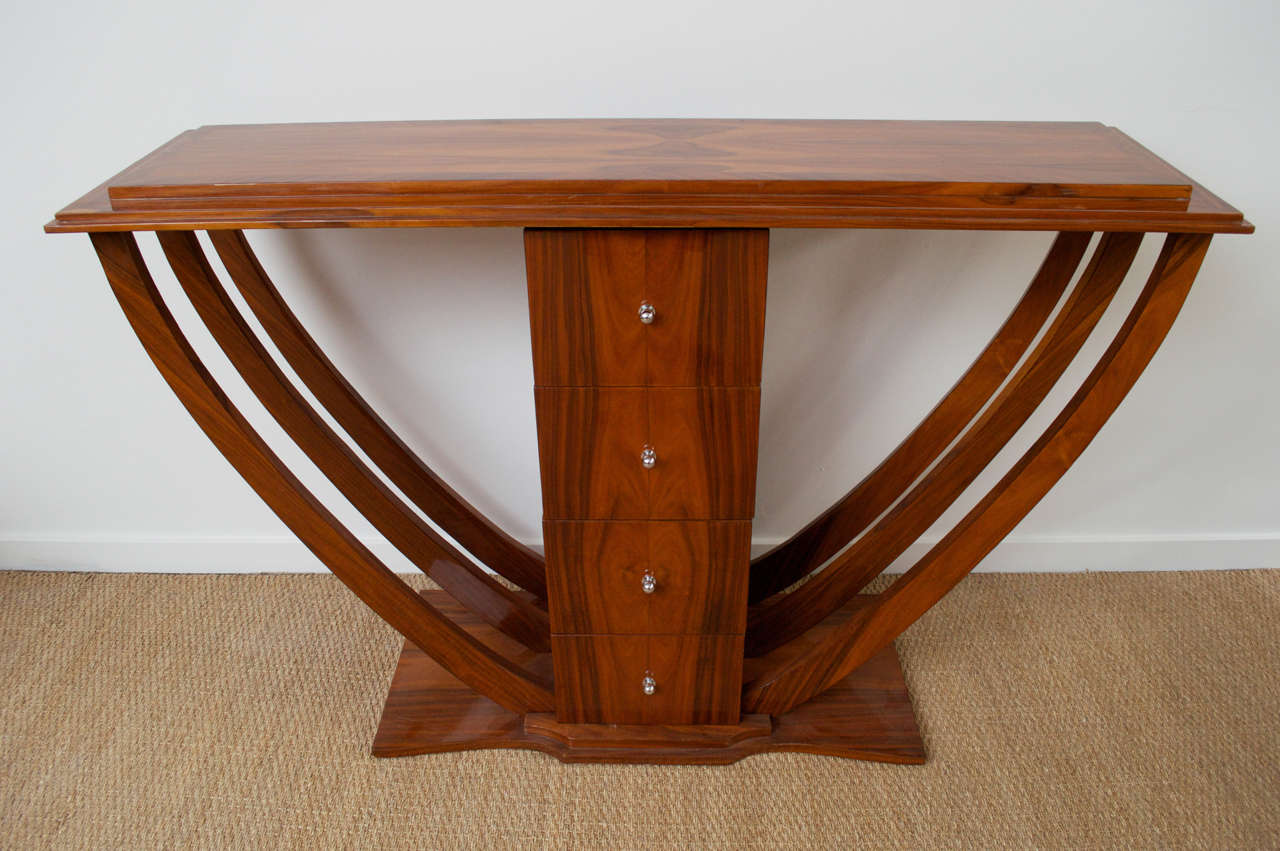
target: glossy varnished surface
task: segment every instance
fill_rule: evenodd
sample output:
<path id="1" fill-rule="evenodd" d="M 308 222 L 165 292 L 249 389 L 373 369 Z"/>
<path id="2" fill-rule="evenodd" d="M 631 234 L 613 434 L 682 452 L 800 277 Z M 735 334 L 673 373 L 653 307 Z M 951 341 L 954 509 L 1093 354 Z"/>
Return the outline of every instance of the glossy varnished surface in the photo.
<path id="1" fill-rule="evenodd" d="M 919 764 L 925 761 L 925 752 L 896 653 L 889 647 L 822 696 L 783 716 L 745 715 L 734 725 L 645 725 L 644 729 L 623 725 L 565 725 L 546 713 L 523 714 L 508 711 L 458 682 L 412 644 L 407 642 L 401 653 L 372 748 L 373 755 L 387 757 L 487 748 L 516 748 L 542 751 L 566 762 L 597 762 L 673 764 L 727 764 L 760 752 L 795 751 L 894 763 Z M 506 637 L 454 606 L 441 592 L 425 592 L 429 600 L 483 640 L 499 645 Z M 537 671 L 550 664 L 548 655 L 527 653 L 522 662 Z"/>
<path id="2" fill-rule="evenodd" d="M 236 231 L 214 231 L 208 234 L 227 272 L 266 333 L 300 379 L 329 414 L 402 493 L 448 535 L 490 569 L 538 597 L 545 597 L 545 577 L 541 558 L 481 514 L 422 461 L 379 416 L 337 369 L 293 312 L 259 262 L 243 233 Z"/>
<path id="3" fill-rule="evenodd" d="M 759 419 L 759 388 L 536 388 L 535 397 L 545 519 L 748 519 L 753 516 Z M 645 446 L 653 447 L 657 460 L 650 470 L 642 466 L 641 456 Z"/>
<path id="4" fill-rule="evenodd" d="M 764 666 L 744 687 L 743 711 L 783 713 L 822 693 L 889 644 L 960 581 L 1024 518 L 1080 456 L 1139 378 L 1178 315 L 1208 249 L 1210 236 L 1170 233 L 1141 294 L 1109 347 L 1061 413 L 986 496 L 931 550 L 864 609 L 795 656 Z"/>
<path id="5" fill-rule="evenodd" d="M 924 760 L 892 642 L 996 546 L 1073 463 L 1140 375 L 1178 312 L 1214 232 L 1250 232 L 1241 215 L 1119 132 L 1101 125 L 893 122 L 564 121 L 423 123 L 206 128 L 184 135 L 62 212 L 49 230 L 89 230 L 113 290 L 148 354 L 201 428 L 278 516 L 373 610 L 408 638 L 374 750 L 382 755 L 492 746 L 534 747 L 570 761 L 727 762 L 761 750 L 799 750 L 902 762 Z M 950 227 L 1064 230 L 1024 299 L 959 384 L 868 480 L 749 573 L 769 226 Z M 546 536 L 547 563 L 497 529 L 437 479 L 360 400 L 292 317 L 235 227 L 525 225 Z M 273 417 L 360 513 L 455 598 L 417 595 L 316 501 L 236 410 L 177 328 L 130 235 L 97 231 L 208 228 L 230 276 L 319 405 L 303 398 L 218 282 L 192 233 L 164 234 L 165 254 L 213 338 Z M 874 598 L 856 593 L 933 524 L 1013 438 L 1073 360 L 1115 293 L 1145 230 L 1172 234 L 1131 314 L 1076 396 L 1008 474 L 911 570 Z M 1104 231 L 1096 255 L 1043 334 L 1039 334 L 1082 253 L 1092 230 Z M 425 515 L 400 500 L 330 426 L 323 407 Z M 467 560 L 476 555 L 533 595 L 512 591 Z M 790 593 L 770 593 L 825 561 L 825 568 Z"/>
<path id="6" fill-rule="evenodd" d="M 544 527 L 552 631 L 563 634 L 742 633 L 745 629 L 747 564 L 750 550 L 750 522 L 589 521 L 545 522 Z M 653 589 L 646 594 L 641 581 L 647 572 L 654 580 Z"/>
<path id="7" fill-rule="evenodd" d="M 524 236 L 536 386 L 755 386 L 760 385 L 768 260 L 768 230 L 565 230 L 527 229 Z M 641 323 L 637 311 L 643 303 L 651 306 L 655 313 L 649 324 Z"/>
<path id="8" fill-rule="evenodd" d="M 687 724 L 580 724 L 559 722 L 550 713 L 529 713 L 524 720 L 524 729 L 528 734 L 552 739 L 575 750 L 592 749 L 661 749 L 674 748 L 725 749 L 747 739 L 769 736 L 772 731 L 772 723 L 769 716 L 756 714 L 744 717 L 736 724 L 697 725 Z"/>
<path id="9" fill-rule="evenodd" d="M 748 652 L 757 655 L 790 640 L 838 608 L 888 566 L 925 532 L 981 473 L 1035 411 L 1085 343 L 1120 286 L 1142 240 L 1142 234 L 1104 234 L 1086 270 L 1037 345 L 988 407 L 933 468 L 875 525 L 810 580 L 793 591 L 760 604 L 753 610 L 748 625 Z"/>
<path id="10" fill-rule="evenodd" d="M 955 185 L 974 184 L 988 188 L 1008 184 L 1041 186 L 1042 196 L 1074 194 L 1129 198 L 1185 198 L 1190 188 L 1165 162 L 1130 145 L 1103 125 L 1083 122 L 1007 122 L 692 120 L 607 119 L 603 120 L 498 120 L 206 126 L 186 133 L 119 176 L 110 193 L 115 200 L 264 195 L 286 185 L 318 193 L 387 193 L 448 188 L 456 181 L 504 181 L 512 190 L 536 188 L 547 181 L 626 182 L 672 181 L 749 182 L 823 181 L 837 186 L 851 184 L 865 192 L 881 185 L 911 194 L 958 194 Z"/>
<path id="11" fill-rule="evenodd" d="M 513 711 L 547 711 L 555 706 L 548 680 L 521 667 L 518 663 L 478 641 L 447 616 L 427 603 L 379 560 L 307 490 L 249 424 L 219 386 L 182 333 L 151 278 L 132 234 L 94 234 L 90 236 L 113 292 L 148 355 L 186 409 L 216 447 L 290 530 L 337 576 L 377 614 L 468 685 Z"/>
<path id="12" fill-rule="evenodd" d="M 783 543 L 752 562 L 748 600 L 754 604 L 802 579 L 845 547 L 895 502 L 972 420 L 1013 369 L 1053 311 L 1089 244 L 1089 233 L 1060 233 L 1021 299 L 984 350 L 924 420 L 874 470 L 840 500 Z"/>
<path id="13" fill-rule="evenodd" d="M 60 212 L 50 230 L 242 227 L 494 225 L 586 227 L 958 227 L 1012 229 L 1103 229 L 1117 227 L 1248 232 L 1240 214 L 1116 129 L 1093 123 L 712 120 L 604 120 L 413 122 L 352 124 L 206 126 L 181 135 Z"/>
<path id="14" fill-rule="evenodd" d="M 743 636 L 702 634 L 650 635 L 552 635 L 552 645 L 555 673 L 556 716 L 559 721 L 577 723 L 656 724 L 734 724 L 738 722 L 743 659 Z M 656 682 L 653 694 L 646 694 L 641 686 L 647 674 Z"/>
<path id="15" fill-rule="evenodd" d="M 557 724 L 726 725 L 738 723 L 758 429 L 768 241 L 765 230 L 526 229 L 525 236 L 553 654 L 556 673 Z M 647 675 L 657 683 L 650 695 L 641 689 Z"/>
<path id="16" fill-rule="evenodd" d="M 165 232 L 158 237 L 175 275 L 211 334 L 262 404 L 322 472 L 365 517 L 417 567 L 435 579 L 446 590 L 499 629 L 535 649 L 547 649 L 550 629 L 546 612 L 536 608 L 475 565 L 392 493 L 309 405 L 272 358 L 218 280 L 193 233 Z"/>

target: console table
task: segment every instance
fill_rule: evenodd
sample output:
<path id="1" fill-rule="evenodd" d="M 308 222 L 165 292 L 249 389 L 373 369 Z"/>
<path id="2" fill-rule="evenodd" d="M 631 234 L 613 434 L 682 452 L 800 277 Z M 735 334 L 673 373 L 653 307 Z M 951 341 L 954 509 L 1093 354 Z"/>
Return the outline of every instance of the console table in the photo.
<path id="1" fill-rule="evenodd" d="M 726 763 L 760 751 L 793 750 L 903 763 L 923 762 L 924 752 L 893 641 L 988 554 L 1064 474 L 1126 395 L 1171 327 L 1215 233 L 1252 233 L 1242 214 L 1114 128 L 1095 123 L 680 120 L 540 120 L 212 126 L 183 133 L 58 213 L 47 232 L 88 232 L 111 287 L 147 353 L 202 430 L 267 504 L 327 567 L 406 640 L 372 750 L 384 756 L 491 747 L 535 748 L 567 761 Z M 1047 255 L 996 335 L 928 415 L 876 469 L 784 544 L 751 559 L 769 229 L 792 227 L 1056 231 Z M 256 259 L 244 231 L 261 228 L 518 226 L 524 228 L 546 557 L 515 541 L 440 479 L 380 418 L 323 353 Z M 180 287 L 246 384 L 299 447 L 378 531 L 443 589 L 418 594 L 371 553 L 306 489 L 226 397 L 178 326 L 147 271 L 133 233 L 154 230 Z M 879 594 L 866 587 L 944 513 L 1030 417 L 1076 355 L 1114 296 L 1147 231 L 1168 234 L 1146 284 L 1111 345 L 1060 414 L 1010 470 L 938 544 Z M 274 348 L 258 337 L 212 266 L 196 233 L 201 230 Z M 281 360 L 329 416 L 314 409 Z"/>

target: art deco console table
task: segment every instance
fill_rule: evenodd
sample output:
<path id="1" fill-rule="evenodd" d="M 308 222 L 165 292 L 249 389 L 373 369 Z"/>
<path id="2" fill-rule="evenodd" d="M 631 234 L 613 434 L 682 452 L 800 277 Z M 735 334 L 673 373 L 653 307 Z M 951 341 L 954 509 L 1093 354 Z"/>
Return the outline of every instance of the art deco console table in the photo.
<path id="1" fill-rule="evenodd" d="M 1176 317 L 1214 233 L 1251 233 L 1241 214 L 1117 130 L 1100 124 L 835 121 L 601 120 L 218 126 L 185 132 L 57 214 L 49 232 L 88 232 L 113 290 L 150 358 L 204 432 L 288 527 L 373 610 L 407 638 L 373 749 L 386 756 L 481 747 L 534 748 L 571 761 L 726 763 L 760 751 L 791 750 L 897 762 L 922 762 L 925 756 L 892 642 L 989 553 L 1070 467 L 1137 380 Z M 754 500 L 769 229 L 785 227 L 1026 230 L 1059 232 L 1029 286 L 986 348 L 933 410 L 874 471 L 791 539 L 753 561 L 748 553 Z M 256 228 L 520 226 L 525 232 L 546 559 L 506 535 L 447 485 L 391 431 L 326 357 L 257 262 L 243 231 Z M 135 231 L 155 231 L 179 284 L 222 350 L 283 430 L 379 531 L 444 590 L 417 594 L 343 527 L 303 486 L 229 401 L 180 331 L 142 261 Z M 952 504 L 1034 412 L 1089 336 L 1129 268 L 1145 232 L 1168 234 L 1149 279 L 1109 348 L 1056 419 L 995 487 L 927 555 L 877 595 L 862 592 Z M 278 354 L 259 338 L 215 273 L 195 233 L 201 229 Z M 345 434 L 328 425 L 282 369 L 280 356 Z"/>

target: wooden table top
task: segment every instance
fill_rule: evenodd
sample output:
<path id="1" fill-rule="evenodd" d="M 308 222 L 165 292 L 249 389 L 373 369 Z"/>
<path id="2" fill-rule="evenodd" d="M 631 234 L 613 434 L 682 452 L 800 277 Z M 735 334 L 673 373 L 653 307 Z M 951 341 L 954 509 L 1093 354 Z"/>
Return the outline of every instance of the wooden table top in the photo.
<path id="1" fill-rule="evenodd" d="M 760 227 L 853 227 L 1252 232 L 1236 210 L 1118 130 L 1098 123 L 768 120 L 603 119 L 410 122 L 207 126 L 183 133 L 58 213 L 48 231 L 360 226 Z"/>

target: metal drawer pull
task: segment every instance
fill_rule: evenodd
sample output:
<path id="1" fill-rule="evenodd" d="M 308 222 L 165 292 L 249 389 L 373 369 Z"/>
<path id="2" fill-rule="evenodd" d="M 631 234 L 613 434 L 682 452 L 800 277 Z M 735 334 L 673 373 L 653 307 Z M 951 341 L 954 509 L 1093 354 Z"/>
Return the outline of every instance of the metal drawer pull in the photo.
<path id="1" fill-rule="evenodd" d="M 645 446 L 642 451 L 641 456 L 641 464 L 646 469 L 651 469 L 656 465 L 657 461 L 656 452 L 652 446 Z"/>
<path id="2" fill-rule="evenodd" d="M 656 579 L 652 573 L 647 572 L 642 575 L 641 586 L 643 593 L 648 594 L 653 594 L 656 589 Z"/>
<path id="3" fill-rule="evenodd" d="M 656 690 L 656 681 L 650 673 L 646 673 L 642 681 L 642 691 L 646 696 L 650 696 L 654 694 Z"/>
<path id="4" fill-rule="evenodd" d="M 641 323 L 647 325 L 652 324 L 656 317 L 656 310 L 654 306 L 647 302 L 643 302 L 639 308 L 638 313 Z"/>

